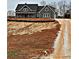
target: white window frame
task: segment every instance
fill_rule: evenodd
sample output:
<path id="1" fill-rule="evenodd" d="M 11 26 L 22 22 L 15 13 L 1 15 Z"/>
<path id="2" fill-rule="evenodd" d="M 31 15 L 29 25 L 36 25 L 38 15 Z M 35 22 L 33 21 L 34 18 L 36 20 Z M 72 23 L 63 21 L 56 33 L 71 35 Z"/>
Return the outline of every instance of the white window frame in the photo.
<path id="1" fill-rule="evenodd" d="M 48 9 L 46 6 L 45 11 L 49 11 L 49 7 Z"/>
<path id="2" fill-rule="evenodd" d="M 47 18 L 45 17 L 50 17 L 50 13 L 45 13 L 44 12 L 43 17 Z"/>
<path id="3" fill-rule="evenodd" d="M 24 8 L 23 10 L 24 12 L 28 11 L 28 8 Z"/>

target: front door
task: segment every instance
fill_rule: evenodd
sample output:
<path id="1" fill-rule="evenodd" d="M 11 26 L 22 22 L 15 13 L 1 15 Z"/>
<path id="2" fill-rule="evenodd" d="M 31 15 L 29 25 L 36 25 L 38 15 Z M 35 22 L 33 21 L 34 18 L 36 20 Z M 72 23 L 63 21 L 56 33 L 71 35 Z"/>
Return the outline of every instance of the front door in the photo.
<path id="1" fill-rule="evenodd" d="M 25 18 L 28 18 L 28 14 L 25 14 Z"/>

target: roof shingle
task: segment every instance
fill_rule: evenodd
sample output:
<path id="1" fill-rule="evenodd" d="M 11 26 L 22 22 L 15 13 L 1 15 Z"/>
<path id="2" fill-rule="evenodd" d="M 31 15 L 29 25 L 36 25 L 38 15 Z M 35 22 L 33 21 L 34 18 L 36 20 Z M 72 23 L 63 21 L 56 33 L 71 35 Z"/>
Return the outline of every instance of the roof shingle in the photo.
<path id="1" fill-rule="evenodd" d="M 38 4 L 18 4 L 16 8 L 16 10 L 18 10 L 24 6 L 27 5 L 30 9 L 35 10 L 37 10 Z"/>
<path id="2" fill-rule="evenodd" d="M 26 4 L 18 4 L 16 8 L 16 10 L 18 10 L 22 8 L 22 7 L 26 5 L 27 6 L 31 9 L 38 12 L 39 11 L 45 6 L 38 6 L 38 4 L 28 4 L 24 3 Z M 51 6 L 49 6 L 53 11 L 55 8 Z"/>

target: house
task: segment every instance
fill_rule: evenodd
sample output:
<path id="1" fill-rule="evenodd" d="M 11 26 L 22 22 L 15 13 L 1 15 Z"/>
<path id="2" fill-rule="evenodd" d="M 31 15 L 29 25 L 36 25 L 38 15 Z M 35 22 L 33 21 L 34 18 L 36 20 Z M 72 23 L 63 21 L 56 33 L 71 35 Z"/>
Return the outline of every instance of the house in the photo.
<path id="1" fill-rule="evenodd" d="M 13 10 L 10 10 L 7 12 L 7 16 L 10 17 L 15 17 L 15 12 Z"/>
<path id="2" fill-rule="evenodd" d="M 18 4 L 15 10 L 16 12 L 15 11 L 16 17 L 17 18 L 52 18 L 56 17 L 55 8 L 51 6 L 48 5 L 44 6 L 38 6 L 38 4 L 28 4 L 24 3 L 26 4 Z"/>
<path id="3" fill-rule="evenodd" d="M 67 10 L 64 16 L 66 18 L 71 18 L 71 9 Z"/>

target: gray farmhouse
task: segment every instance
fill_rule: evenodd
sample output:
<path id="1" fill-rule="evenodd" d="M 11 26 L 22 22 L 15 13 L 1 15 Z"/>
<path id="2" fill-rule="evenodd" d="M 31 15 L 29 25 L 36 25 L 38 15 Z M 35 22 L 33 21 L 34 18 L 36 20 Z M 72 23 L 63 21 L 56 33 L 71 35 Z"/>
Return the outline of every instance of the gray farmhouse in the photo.
<path id="1" fill-rule="evenodd" d="M 28 4 L 24 3 L 26 4 L 18 4 L 15 11 L 16 11 L 16 17 L 19 18 L 54 18 L 56 15 L 55 8 L 51 6 L 48 5 L 44 6 L 38 6 L 38 4 Z"/>

